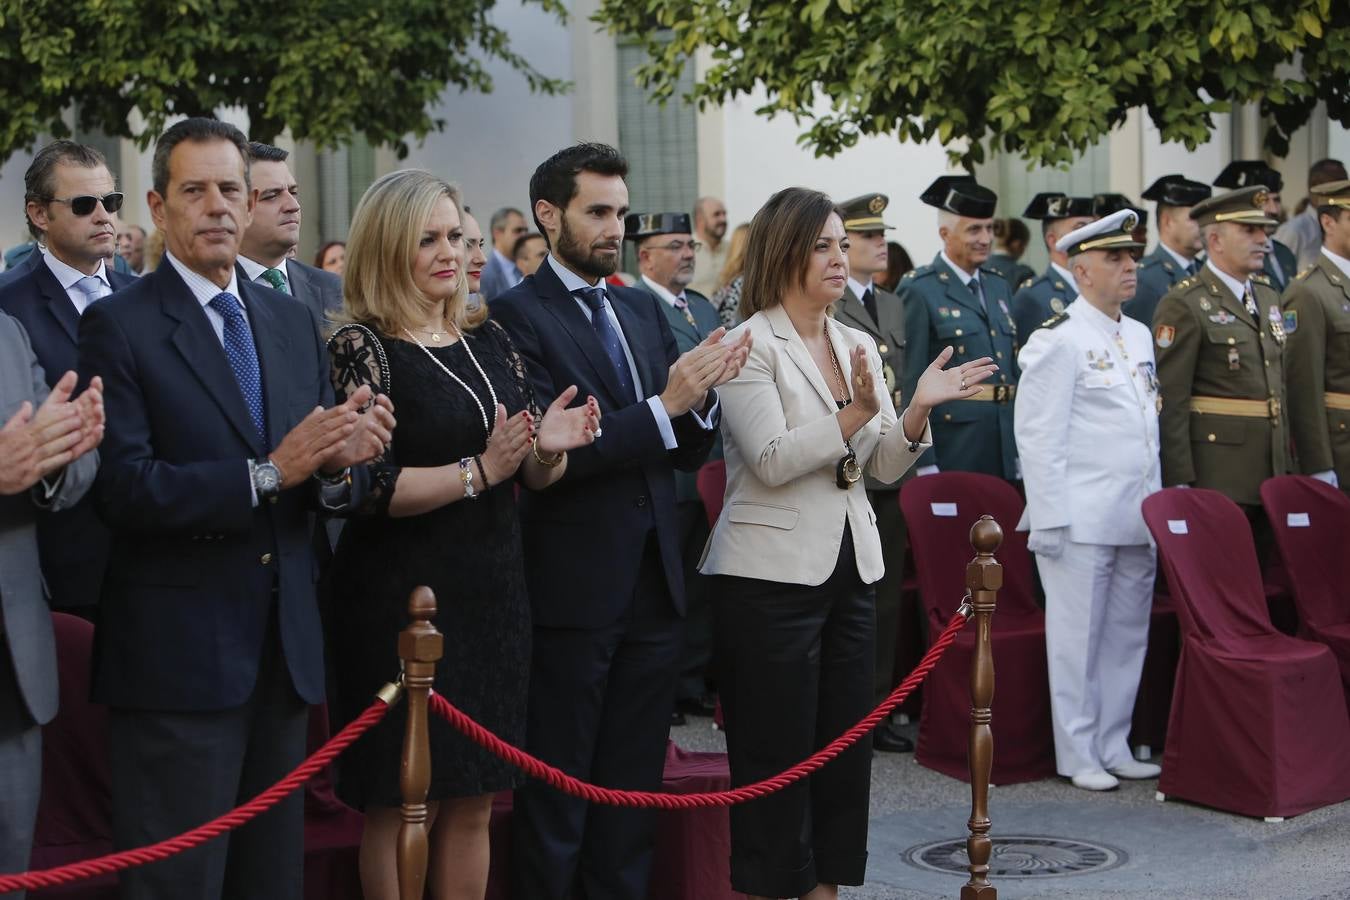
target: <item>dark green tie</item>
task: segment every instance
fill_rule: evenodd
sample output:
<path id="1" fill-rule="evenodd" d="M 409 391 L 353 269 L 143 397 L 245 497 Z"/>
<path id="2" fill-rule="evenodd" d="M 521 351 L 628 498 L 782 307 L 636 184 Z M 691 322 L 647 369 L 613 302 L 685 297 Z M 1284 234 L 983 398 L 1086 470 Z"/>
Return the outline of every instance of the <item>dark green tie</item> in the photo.
<path id="1" fill-rule="evenodd" d="M 275 289 L 289 295 L 290 294 L 285 277 L 281 270 L 276 268 L 268 268 L 262 274 L 271 286 Z"/>

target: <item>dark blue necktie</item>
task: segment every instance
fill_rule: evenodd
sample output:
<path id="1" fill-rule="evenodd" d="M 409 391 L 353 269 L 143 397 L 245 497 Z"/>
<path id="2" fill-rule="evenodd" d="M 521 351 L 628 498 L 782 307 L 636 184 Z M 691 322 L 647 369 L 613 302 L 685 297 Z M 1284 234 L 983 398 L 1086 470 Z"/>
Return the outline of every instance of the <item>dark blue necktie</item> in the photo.
<path id="1" fill-rule="evenodd" d="M 227 292 L 223 292 L 212 298 L 208 305 L 224 319 L 223 339 L 225 354 L 232 369 L 262 446 L 267 447 L 267 441 L 260 371 L 256 350 L 249 326 L 238 298 Z"/>
<path id="2" fill-rule="evenodd" d="M 603 288 L 580 288 L 576 292 L 591 311 L 591 324 L 613 366 L 623 392 L 623 400 L 627 403 L 636 402 L 637 396 L 627 359 L 619 336 L 604 307 L 605 293 Z"/>

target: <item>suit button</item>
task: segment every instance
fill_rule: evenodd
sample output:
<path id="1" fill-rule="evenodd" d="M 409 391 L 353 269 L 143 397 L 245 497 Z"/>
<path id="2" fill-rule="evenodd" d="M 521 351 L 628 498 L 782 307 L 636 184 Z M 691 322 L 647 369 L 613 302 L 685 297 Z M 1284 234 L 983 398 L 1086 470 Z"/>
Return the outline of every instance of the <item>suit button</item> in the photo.
<path id="1" fill-rule="evenodd" d="M 271 553 L 263 553 L 260 558 L 260 563 L 263 565 L 269 565 L 272 561 L 273 558 Z"/>
<path id="2" fill-rule="evenodd" d="M 1216 442 L 1216 436 L 1213 432 L 1207 435 L 1207 440 L 1210 442 Z"/>
<path id="3" fill-rule="evenodd" d="M 1235 345 L 1236 341 L 1234 340 L 1236 339 L 1231 337 L 1227 339 L 1227 343 L 1230 345 Z"/>
<path id="4" fill-rule="evenodd" d="M 635 500 L 635 505 L 640 508 L 647 506 L 648 499 L 646 495 L 642 495 Z"/>
<path id="5" fill-rule="evenodd" d="M 949 422 L 953 420 L 951 414 L 944 414 L 943 418 L 945 422 Z"/>
<path id="6" fill-rule="evenodd" d="M 885 354 L 889 352 L 888 344 L 883 343 L 878 345 L 878 352 L 881 354 Z"/>
<path id="7" fill-rule="evenodd" d="M 996 336 L 996 332 L 992 329 L 990 330 L 990 334 L 991 338 Z"/>
<path id="8" fill-rule="evenodd" d="M 961 329 L 956 329 L 955 332 L 955 336 L 959 337 L 964 335 L 963 334 L 963 330 Z"/>
<path id="9" fill-rule="evenodd" d="M 1270 361 L 1265 359 L 1264 363 L 1265 367 L 1269 368 L 1270 364 Z"/>
<path id="10" fill-rule="evenodd" d="M 996 358 L 1001 359 L 1003 358 L 1003 353 L 1002 355 L 1001 351 L 996 351 Z"/>

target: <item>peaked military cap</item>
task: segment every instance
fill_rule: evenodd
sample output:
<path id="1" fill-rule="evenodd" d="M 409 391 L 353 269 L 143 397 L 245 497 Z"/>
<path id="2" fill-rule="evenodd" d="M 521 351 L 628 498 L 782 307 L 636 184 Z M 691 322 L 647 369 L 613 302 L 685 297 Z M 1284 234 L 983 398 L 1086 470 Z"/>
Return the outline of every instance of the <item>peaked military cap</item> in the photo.
<path id="1" fill-rule="evenodd" d="M 650 236 L 664 234 L 693 234 L 689 213 L 679 212 L 666 212 L 664 213 L 633 213 L 625 217 L 625 240 L 637 240 Z"/>
<path id="2" fill-rule="evenodd" d="M 1133 239 L 1133 232 L 1138 223 L 1138 217 L 1132 210 L 1123 209 L 1074 230 L 1067 234 L 1056 243 L 1056 250 L 1070 256 L 1093 250 L 1141 249 L 1146 245 Z"/>
<path id="3" fill-rule="evenodd" d="M 1313 204 L 1318 208 L 1329 207 L 1350 208 L 1350 180 L 1340 180 L 1332 182 L 1327 182 L 1309 189 Z"/>
<path id="4" fill-rule="evenodd" d="M 1283 184 L 1282 175 L 1261 160 L 1236 160 L 1229 163 L 1214 181 L 1214 186 L 1232 189 L 1242 188 L 1260 185 L 1266 187 L 1270 192 L 1277 193 L 1282 191 Z"/>
<path id="5" fill-rule="evenodd" d="M 1094 216 L 1092 197 L 1071 197 L 1061 192 L 1043 192 L 1035 195 L 1022 213 L 1023 217 L 1038 220 L 1053 220 L 1073 217 Z"/>
<path id="6" fill-rule="evenodd" d="M 1264 208 L 1269 192 L 1264 185 L 1255 185 L 1214 196 L 1195 205 L 1188 214 L 1202 226 L 1227 222 L 1258 225 L 1277 225 L 1277 220 L 1265 213 Z"/>
<path id="7" fill-rule="evenodd" d="M 1160 177 L 1142 193 L 1143 199 L 1155 201 L 1165 205 L 1186 207 L 1193 206 L 1210 197 L 1212 193 L 1210 186 L 1190 180 L 1179 174 L 1173 174 Z"/>
<path id="8" fill-rule="evenodd" d="M 920 196 L 920 200 L 930 206 L 969 218 L 985 219 L 994 216 L 997 199 L 995 192 L 978 184 L 971 175 L 957 176 L 939 176 Z"/>
<path id="9" fill-rule="evenodd" d="M 887 230 L 894 227 L 885 224 L 881 216 L 890 201 L 884 193 L 868 193 L 839 203 L 837 207 L 846 230 L 863 232 Z"/>
<path id="10" fill-rule="evenodd" d="M 1148 211 L 1137 205 L 1123 194 L 1115 193 L 1100 193 L 1094 195 L 1092 199 L 1092 215 L 1102 218 L 1121 210 L 1130 210 L 1138 216 L 1139 224 L 1146 225 L 1148 221 Z"/>

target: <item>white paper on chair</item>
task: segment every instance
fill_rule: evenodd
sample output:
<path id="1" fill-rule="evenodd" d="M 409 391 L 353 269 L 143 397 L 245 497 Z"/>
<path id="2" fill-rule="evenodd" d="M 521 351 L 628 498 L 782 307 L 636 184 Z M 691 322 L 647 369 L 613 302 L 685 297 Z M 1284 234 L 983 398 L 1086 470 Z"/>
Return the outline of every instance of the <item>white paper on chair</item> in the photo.
<path id="1" fill-rule="evenodd" d="M 936 517 L 957 517 L 958 513 L 958 507 L 956 503 L 939 503 L 935 502 L 930 504 L 932 514 Z"/>
<path id="2" fill-rule="evenodd" d="M 1287 527 L 1294 528 L 1298 527 L 1303 528 L 1310 527 L 1310 518 L 1309 514 L 1305 512 L 1299 513 L 1289 513 L 1287 516 Z"/>
<path id="3" fill-rule="evenodd" d="M 1168 520 L 1168 528 L 1170 533 L 1182 535 L 1188 534 L 1188 525 L 1186 520 L 1183 519 L 1179 520 Z"/>

